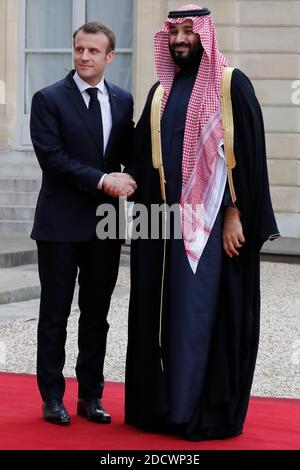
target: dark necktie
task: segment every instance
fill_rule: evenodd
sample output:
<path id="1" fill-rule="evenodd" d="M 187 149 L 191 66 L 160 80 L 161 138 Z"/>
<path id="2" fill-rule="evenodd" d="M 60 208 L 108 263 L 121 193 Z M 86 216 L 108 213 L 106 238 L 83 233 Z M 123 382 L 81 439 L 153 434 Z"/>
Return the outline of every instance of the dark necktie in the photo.
<path id="1" fill-rule="evenodd" d="M 88 108 L 90 115 L 91 119 L 91 123 L 93 126 L 95 133 L 98 137 L 98 141 L 103 154 L 103 133 L 102 116 L 100 103 L 98 99 L 98 88 L 89 88 L 85 90 L 89 95 L 90 97 L 89 108 Z"/>

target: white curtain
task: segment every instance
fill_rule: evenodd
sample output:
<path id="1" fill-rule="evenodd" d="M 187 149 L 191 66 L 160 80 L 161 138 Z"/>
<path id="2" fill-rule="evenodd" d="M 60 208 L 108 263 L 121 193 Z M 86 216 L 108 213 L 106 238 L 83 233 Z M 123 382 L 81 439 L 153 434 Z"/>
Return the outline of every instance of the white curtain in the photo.
<path id="1" fill-rule="evenodd" d="M 72 67 L 72 54 L 59 52 L 55 53 L 51 52 L 47 52 L 47 49 L 72 49 L 72 22 L 73 0 L 27 0 L 26 5 L 26 47 L 27 51 L 26 56 L 25 93 L 25 114 L 30 113 L 31 100 L 34 93 L 38 90 L 59 80 L 65 76 Z M 45 49 L 45 52 L 30 52 L 37 49 Z"/>
<path id="2" fill-rule="evenodd" d="M 131 49 L 133 44 L 133 0 L 87 0 L 87 21 L 99 21 L 110 27 L 116 35 L 116 47 L 119 49 Z M 112 65 L 107 66 L 105 73 L 105 79 L 130 91 L 132 88 L 132 53 L 119 51 Z"/>
<path id="3" fill-rule="evenodd" d="M 33 54 L 27 54 L 26 67 L 26 77 L 25 84 L 26 82 L 25 99 L 25 114 L 29 114 L 33 94 L 40 89 L 43 88 L 60 80 L 72 69 L 72 54 L 56 53 L 35 53 Z"/>
<path id="4" fill-rule="evenodd" d="M 115 84 L 126 90 L 131 91 L 132 87 L 132 53 L 117 53 L 116 57 L 111 65 L 107 65 L 105 72 L 105 76 L 106 80 Z"/>
<path id="5" fill-rule="evenodd" d="M 87 0 L 87 21 L 99 21 L 110 27 L 115 32 L 117 41 L 117 48 L 132 48 L 133 28 L 133 0 Z"/>
<path id="6" fill-rule="evenodd" d="M 73 0 L 27 0 L 26 5 L 26 48 L 72 48 L 72 22 Z"/>

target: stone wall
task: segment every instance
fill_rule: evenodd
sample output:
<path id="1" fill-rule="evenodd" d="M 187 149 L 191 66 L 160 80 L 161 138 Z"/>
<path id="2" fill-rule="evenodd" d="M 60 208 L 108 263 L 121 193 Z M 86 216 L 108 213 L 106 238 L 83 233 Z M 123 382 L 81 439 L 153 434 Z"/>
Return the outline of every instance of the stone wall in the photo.
<path id="1" fill-rule="evenodd" d="M 17 94 L 17 59 L 18 55 L 17 20 L 17 0 L 0 0 L 0 151 L 14 148 L 16 143 L 16 116 Z"/>

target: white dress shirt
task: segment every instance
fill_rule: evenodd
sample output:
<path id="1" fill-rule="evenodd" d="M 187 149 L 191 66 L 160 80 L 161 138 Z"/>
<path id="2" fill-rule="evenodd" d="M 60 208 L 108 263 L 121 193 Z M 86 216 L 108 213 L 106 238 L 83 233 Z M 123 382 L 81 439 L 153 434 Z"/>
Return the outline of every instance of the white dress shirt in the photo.
<path id="1" fill-rule="evenodd" d="M 98 88 L 98 99 L 100 103 L 101 108 L 103 131 L 103 152 L 105 153 L 111 130 L 112 126 L 112 121 L 111 108 L 109 98 L 109 94 L 104 82 L 104 77 L 94 88 Z M 85 90 L 92 87 L 81 78 L 76 71 L 73 78 L 78 88 L 81 93 L 87 108 L 89 107 L 90 96 Z M 103 180 L 106 175 L 103 175 L 98 185 L 98 189 L 102 189 L 102 184 Z"/>

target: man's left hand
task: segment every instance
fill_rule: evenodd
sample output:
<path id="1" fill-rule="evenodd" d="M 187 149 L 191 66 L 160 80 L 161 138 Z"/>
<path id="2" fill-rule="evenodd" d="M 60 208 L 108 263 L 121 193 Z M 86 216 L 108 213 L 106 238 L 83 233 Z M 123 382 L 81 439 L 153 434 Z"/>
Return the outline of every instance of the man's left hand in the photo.
<path id="1" fill-rule="evenodd" d="M 223 228 L 223 247 L 227 255 L 231 258 L 235 256 L 239 256 L 239 252 L 238 249 L 242 247 L 245 242 L 242 225 L 240 219 L 240 214 L 237 208 L 233 207 L 227 207 L 225 213 Z"/>

